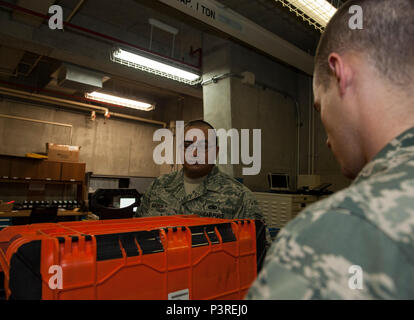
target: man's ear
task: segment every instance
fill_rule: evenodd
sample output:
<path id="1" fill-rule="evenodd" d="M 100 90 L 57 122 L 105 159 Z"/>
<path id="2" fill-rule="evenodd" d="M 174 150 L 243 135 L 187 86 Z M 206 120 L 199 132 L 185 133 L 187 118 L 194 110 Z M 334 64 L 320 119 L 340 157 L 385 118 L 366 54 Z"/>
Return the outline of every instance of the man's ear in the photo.
<path id="1" fill-rule="evenodd" d="M 336 53 L 331 53 L 329 56 L 328 60 L 329 66 L 337 82 L 340 94 L 342 97 L 345 93 L 346 89 L 350 82 L 351 78 L 351 73 L 345 62 L 344 58 L 340 55 Z"/>

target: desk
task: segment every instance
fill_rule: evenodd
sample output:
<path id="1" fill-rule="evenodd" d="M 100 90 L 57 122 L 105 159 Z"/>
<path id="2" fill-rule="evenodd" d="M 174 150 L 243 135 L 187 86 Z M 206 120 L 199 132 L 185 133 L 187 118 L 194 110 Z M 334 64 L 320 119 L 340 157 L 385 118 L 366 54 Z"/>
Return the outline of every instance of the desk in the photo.
<path id="1" fill-rule="evenodd" d="M 30 216 L 31 210 L 18 210 L 20 211 L 0 212 L 0 218 L 17 218 L 28 217 Z M 79 217 L 86 216 L 90 213 L 88 212 L 82 212 L 67 210 L 58 210 L 58 217 L 65 217 L 72 216 Z"/>
<path id="2" fill-rule="evenodd" d="M 23 225 L 30 224 L 30 216 L 31 210 L 18 210 L 20 211 L 0 212 L 0 219 L 10 219 L 9 225 Z M 57 219 L 58 222 L 71 221 L 80 221 L 84 217 L 88 216 L 90 212 L 82 212 L 67 210 L 58 210 Z"/>

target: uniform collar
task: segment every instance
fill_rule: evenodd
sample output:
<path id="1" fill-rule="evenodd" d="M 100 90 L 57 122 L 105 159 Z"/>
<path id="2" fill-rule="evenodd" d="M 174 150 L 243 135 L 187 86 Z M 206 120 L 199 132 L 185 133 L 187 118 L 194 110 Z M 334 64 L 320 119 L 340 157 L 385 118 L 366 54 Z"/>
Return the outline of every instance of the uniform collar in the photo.
<path id="1" fill-rule="evenodd" d="M 170 184 L 167 190 L 169 192 L 182 203 L 190 201 L 202 196 L 209 191 L 214 191 L 218 192 L 218 188 L 220 187 L 217 183 L 217 177 L 220 172 L 217 166 L 214 166 L 213 168 L 204 180 L 202 184 L 192 193 L 190 195 L 186 195 L 184 184 L 184 173 L 182 168 L 178 173 L 175 178 Z"/>
<path id="2" fill-rule="evenodd" d="M 384 147 L 363 169 L 354 181 L 353 184 L 356 184 L 360 182 L 364 181 L 377 174 L 383 172 L 400 164 L 408 158 L 414 158 L 414 127 L 401 134 Z"/>
<path id="3" fill-rule="evenodd" d="M 208 191 L 219 192 L 221 186 L 218 180 L 219 180 L 220 175 L 220 171 L 217 166 L 214 166 L 212 170 L 207 177 L 207 179 L 203 182 L 205 182 L 205 186 Z"/>

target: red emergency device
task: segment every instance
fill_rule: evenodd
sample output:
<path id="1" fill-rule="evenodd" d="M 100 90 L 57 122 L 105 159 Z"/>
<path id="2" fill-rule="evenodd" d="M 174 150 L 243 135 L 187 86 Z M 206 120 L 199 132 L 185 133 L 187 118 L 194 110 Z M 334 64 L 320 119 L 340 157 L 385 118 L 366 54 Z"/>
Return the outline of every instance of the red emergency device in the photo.
<path id="1" fill-rule="evenodd" d="M 205 299 L 242 299 L 255 279 L 265 254 L 265 233 L 263 223 L 257 220 L 228 220 L 190 216 L 164 216 L 157 217 L 115 220 L 73 222 L 38 224 L 8 227 L 0 231 L 0 272 L 4 272 L 6 299 L 59 300 L 120 299 L 124 300 Z"/>

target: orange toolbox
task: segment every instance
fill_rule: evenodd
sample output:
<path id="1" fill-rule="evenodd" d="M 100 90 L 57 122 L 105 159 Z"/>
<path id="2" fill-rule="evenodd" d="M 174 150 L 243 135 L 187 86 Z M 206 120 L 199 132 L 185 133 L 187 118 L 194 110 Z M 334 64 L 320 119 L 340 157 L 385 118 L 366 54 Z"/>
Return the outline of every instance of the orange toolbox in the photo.
<path id="1" fill-rule="evenodd" d="M 0 231 L 0 272 L 4 272 L 4 286 L 6 299 L 55 300 L 109 300 L 113 299 L 132 300 L 162 300 L 167 299 L 186 300 L 222 299 L 233 300 L 242 299 L 255 279 L 263 261 L 265 253 L 265 229 L 263 223 L 257 220 L 228 220 L 188 216 L 167 216 L 131 219 L 38 224 L 8 227 Z"/>

